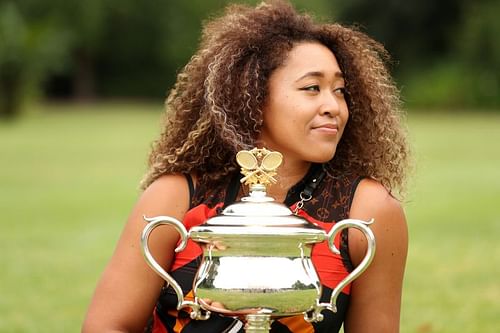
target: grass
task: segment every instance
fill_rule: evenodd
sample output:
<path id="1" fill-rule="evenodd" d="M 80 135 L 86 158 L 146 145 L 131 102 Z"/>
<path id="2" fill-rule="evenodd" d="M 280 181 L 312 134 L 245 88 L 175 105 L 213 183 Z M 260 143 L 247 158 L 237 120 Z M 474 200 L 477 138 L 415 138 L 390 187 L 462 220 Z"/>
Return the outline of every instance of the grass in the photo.
<path id="1" fill-rule="evenodd" d="M 78 331 L 90 296 L 100 273 L 113 248 L 122 225 L 138 193 L 138 183 L 145 168 L 145 160 L 150 142 L 158 133 L 158 122 L 160 107 L 142 106 L 96 105 L 77 110 L 70 106 L 66 107 L 59 106 L 47 107 L 13 124 L 0 124 L 0 244 L 2 273 L 0 277 L 0 332 L 73 332 Z"/>
<path id="2" fill-rule="evenodd" d="M 500 326 L 500 302 L 499 266 L 500 250 L 497 237 L 500 232 L 500 134 L 500 114 L 481 114 L 470 112 L 433 115 L 423 114 L 409 118 L 418 162 L 418 166 L 413 195 L 407 205 L 411 242 L 405 288 L 403 319 L 404 332 L 496 332 Z"/>
<path id="3" fill-rule="evenodd" d="M 313 301 L 317 296 L 317 292 L 315 289 L 309 290 L 295 290 L 276 292 L 272 293 L 272 298 L 270 294 L 262 293 L 257 293 L 240 292 L 232 290 L 213 290 L 201 289 L 200 298 L 216 299 L 221 301 L 225 308 L 231 311 L 237 311 L 242 309 L 257 308 L 264 308 L 273 309 L 277 313 L 287 313 L 304 311 L 309 309 Z"/>
<path id="4" fill-rule="evenodd" d="M 54 105 L 37 106 L 26 116 L 10 124 L 0 124 L 0 284 L 0 332 L 73 332 L 78 331 L 96 282 L 113 249 L 123 224 L 138 194 L 138 183 L 145 168 L 145 162 L 150 143 L 158 135 L 161 106 L 152 105 L 99 104 L 86 106 Z M 409 118 L 411 138 L 417 157 L 417 171 L 406 207 L 410 229 L 410 248 L 405 284 L 401 332 L 414 333 L 496 332 L 500 326 L 500 264 L 500 248 L 498 239 L 500 225 L 500 114 L 490 113 L 461 112 L 433 114 L 411 114 Z"/>

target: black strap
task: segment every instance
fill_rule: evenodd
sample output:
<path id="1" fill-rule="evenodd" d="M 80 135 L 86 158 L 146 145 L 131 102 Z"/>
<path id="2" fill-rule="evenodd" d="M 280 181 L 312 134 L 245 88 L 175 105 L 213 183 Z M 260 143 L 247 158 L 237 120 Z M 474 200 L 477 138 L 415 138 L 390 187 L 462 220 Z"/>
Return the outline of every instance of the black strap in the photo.
<path id="1" fill-rule="evenodd" d="M 224 208 L 234 203 L 240 190 L 241 183 L 240 180 L 242 176 L 239 172 L 236 172 L 231 178 L 229 185 L 226 191 L 226 195 L 225 195 L 223 208 Z"/>
<path id="2" fill-rule="evenodd" d="M 290 206 L 297 202 L 301 200 L 300 194 L 311 196 L 324 178 L 326 174 L 321 164 L 313 164 L 310 168 L 308 172 L 302 180 L 291 188 L 288 193 L 284 203 L 288 206 Z"/>
<path id="3" fill-rule="evenodd" d="M 357 177 L 353 182 L 350 189 L 348 206 L 348 210 L 352 209 L 351 208 L 355 193 L 358 186 L 361 181 L 367 177 Z"/>
<path id="4" fill-rule="evenodd" d="M 318 186 L 325 176 L 325 173 L 322 167 L 321 169 L 320 167 L 319 172 L 316 173 L 314 177 L 310 177 L 312 178 L 306 183 L 304 188 L 302 192 L 305 196 L 310 197 L 312 197 L 312 195 Z"/>
<path id="5" fill-rule="evenodd" d="M 192 208 L 193 203 L 194 191 L 195 191 L 194 187 L 194 183 L 192 178 L 190 174 L 185 174 L 185 178 L 186 178 L 188 184 L 189 194 L 189 208 Z"/>

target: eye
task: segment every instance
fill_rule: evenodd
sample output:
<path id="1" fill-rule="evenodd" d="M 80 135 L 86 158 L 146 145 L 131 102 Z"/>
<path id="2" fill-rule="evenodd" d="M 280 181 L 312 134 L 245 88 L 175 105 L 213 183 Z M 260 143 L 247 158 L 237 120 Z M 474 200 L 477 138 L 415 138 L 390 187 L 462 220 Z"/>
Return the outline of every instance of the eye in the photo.
<path id="1" fill-rule="evenodd" d="M 347 92 L 345 87 L 340 87 L 333 90 L 333 91 L 335 95 L 340 96 L 342 97 L 346 95 Z"/>
<path id="2" fill-rule="evenodd" d="M 319 85 L 309 85 L 311 86 L 307 86 L 300 89 L 301 90 L 305 91 L 318 92 L 320 91 L 320 89 Z"/>

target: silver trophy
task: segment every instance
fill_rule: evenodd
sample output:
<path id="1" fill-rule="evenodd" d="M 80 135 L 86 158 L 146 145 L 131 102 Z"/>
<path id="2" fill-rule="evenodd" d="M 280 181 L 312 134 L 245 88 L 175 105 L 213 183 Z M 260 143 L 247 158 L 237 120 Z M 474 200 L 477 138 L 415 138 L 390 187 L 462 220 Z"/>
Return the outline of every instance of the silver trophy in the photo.
<path id="1" fill-rule="evenodd" d="M 180 221 L 168 216 L 143 217 L 148 223 L 141 236 L 143 253 L 147 262 L 175 291 L 178 298 L 177 309 L 191 307 L 191 319 L 207 320 L 212 312 L 242 319 L 245 323 L 245 331 L 249 333 L 269 332 L 273 318 L 303 314 L 306 321 L 320 321 L 324 318 L 321 312 L 326 309 L 336 312 L 336 299 L 345 286 L 358 277 L 371 263 L 375 250 L 375 238 L 368 226 L 372 221 L 348 219 L 337 222 L 328 233 L 293 213 L 289 208 L 266 195 L 266 186 L 275 182 L 276 169 L 282 163 L 282 154 L 256 148 L 250 151 L 241 151 L 236 156 L 244 176 L 241 181 L 249 186 L 249 195 L 238 202 L 225 208 L 222 214 L 208 219 L 204 224 L 191 228 L 188 232 Z M 312 246 L 326 240 L 331 251 L 336 254 L 341 253 L 334 244 L 335 236 L 345 228 L 358 228 L 367 238 L 368 249 L 362 262 L 333 290 L 329 303 L 320 303 L 321 285 L 311 258 Z M 179 252 L 184 249 L 189 238 L 203 247 L 203 259 L 195 277 L 193 287 L 194 301 L 186 301 L 179 285 L 154 259 L 148 247 L 148 240 L 152 230 L 161 225 L 171 225 L 180 233 L 181 243 L 174 251 Z"/>

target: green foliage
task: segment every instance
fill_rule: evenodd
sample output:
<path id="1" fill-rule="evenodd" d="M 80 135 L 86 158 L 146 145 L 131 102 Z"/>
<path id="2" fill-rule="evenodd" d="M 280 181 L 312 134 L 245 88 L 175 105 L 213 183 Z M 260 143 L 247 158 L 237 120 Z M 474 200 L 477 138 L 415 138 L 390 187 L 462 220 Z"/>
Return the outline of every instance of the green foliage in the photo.
<path id="1" fill-rule="evenodd" d="M 21 96 L 21 86 L 24 79 L 24 72 L 21 63 L 25 63 L 29 52 L 28 34 L 25 23 L 18 11 L 16 6 L 12 3 L 5 3 L 0 8 L 0 118 L 9 118 L 14 116 L 19 107 Z"/>
<path id="2" fill-rule="evenodd" d="M 104 10 L 108 11 L 106 28 L 101 32 L 106 43 L 102 45 L 100 57 L 96 60 L 97 78 L 99 82 L 96 88 L 98 93 L 108 96 L 136 96 L 162 98 L 175 83 L 176 75 L 179 71 L 189 60 L 197 48 L 201 34 L 202 23 L 215 16 L 220 15 L 227 4 L 235 2 L 228 0 L 198 0 L 194 1 L 174 1 L 170 2 L 162 1 L 121 1 L 117 3 L 112 3 Z M 312 2 L 300 0 L 295 2 L 300 10 L 311 10 L 315 12 L 324 14 L 329 6 L 327 1 L 318 1 Z M 236 3 L 258 4 L 260 0 L 245 0 Z"/>
<path id="3" fill-rule="evenodd" d="M 481 5 L 475 2 L 469 4 L 467 12 L 469 13 L 466 18 L 462 32 L 457 39 L 457 44 L 456 49 L 460 64 L 466 74 L 461 80 L 465 82 L 464 85 L 471 89 L 475 99 L 469 104 L 476 105 L 482 105 L 492 107 L 500 105 L 500 43 L 498 42 L 500 34 L 500 21 L 497 16 L 500 12 L 500 1 L 484 1 Z"/>
<path id="4" fill-rule="evenodd" d="M 376 1 L 366 0 L 353 0 L 349 1 L 335 1 L 335 5 L 339 12 L 338 18 L 342 23 L 350 25 L 354 24 L 359 25 L 361 29 L 380 42 L 389 50 L 394 59 L 398 63 L 397 72 L 405 71 L 426 64 L 434 58 L 442 56 L 448 52 L 454 34 L 460 26 L 463 1 L 449 0 L 436 1 L 432 0 L 408 1 L 380 0 Z"/>
<path id="5" fill-rule="evenodd" d="M 1 110 L 5 110 L 7 105 L 18 105 L 22 97 L 30 91 L 30 87 L 37 88 L 42 84 L 44 92 L 50 97 L 62 96 L 88 100 L 97 97 L 151 97 L 162 100 L 174 83 L 178 72 L 189 60 L 199 41 L 202 22 L 220 13 L 228 3 L 248 3 L 254 5 L 261 0 L 195 0 L 191 1 L 121 0 L 55 0 L 50 2 L 34 0 L 4 0 L 0 5 L 0 82 L 4 88 L 0 89 Z M 335 20 L 348 25 L 355 25 L 384 44 L 393 56 L 393 70 L 406 98 L 413 106 L 442 108 L 456 105 L 498 109 L 500 102 L 500 45 L 497 40 L 500 30 L 497 14 L 500 10 L 498 1 L 490 0 L 468 1 L 464 0 L 422 1 L 405 2 L 389 0 L 354 0 L 350 1 L 328 0 L 289 0 L 301 11 L 306 11 L 323 21 Z"/>
<path id="6" fill-rule="evenodd" d="M 500 75 L 500 43 L 498 43 L 498 38 L 500 34 L 500 20 L 497 19 L 500 12 L 500 2 L 488 0 L 481 2 L 473 2 L 469 3 L 466 9 L 468 14 L 464 21 L 463 29 L 455 40 L 456 48 L 463 60 L 468 62 L 469 65 L 494 71 L 497 76 Z"/>
<path id="7" fill-rule="evenodd" d="M 500 22 L 497 17 L 500 10 L 500 2 L 491 0 L 471 1 L 446 0 L 442 1 L 425 0 L 412 2 L 356 0 L 347 2 L 335 1 L 340 11 L 338 19 L 345 23 L 358 23 L 364 31 L 383 43 L 393 56 L 394 64 L 393 70 L 400 85 L 405 99 L 412 107 L 427 108 L 477 107 L 497 110 L 500 105 L 500 45 L 497 41 L 500 31 Z"/>
<path id="8" fill-rule="evenodd" d="M 50 72 L 62 68 L 67 50 L 67 36 L 49 17 L 42 20 L 34 20 L 28 19 L 15 2 L 10 1 L 0 4 L 0 118 L 8 118 L 13 117 L 18 113 L 23 96 L 29 91 L 30 86 L 36 85 L 40 81 Z"/>
<path id="9" fill-rule="evenodd" d="M 497 111 L 496 107 L 500 104 L 500 96 L 497 78 L 494 73 L 475 67 L 464 65 L 455 59 L 445 62 L 443 62 L 423 70 L 417 74 L 411 75 L 405 80 L 406 84 L 402 88 L 402 92 L 407 108 L 418 108 L 422 110 L 434 110 L 439 108 L 454 109 L 467 109 L 471 104 L 488 110 Z"/>

